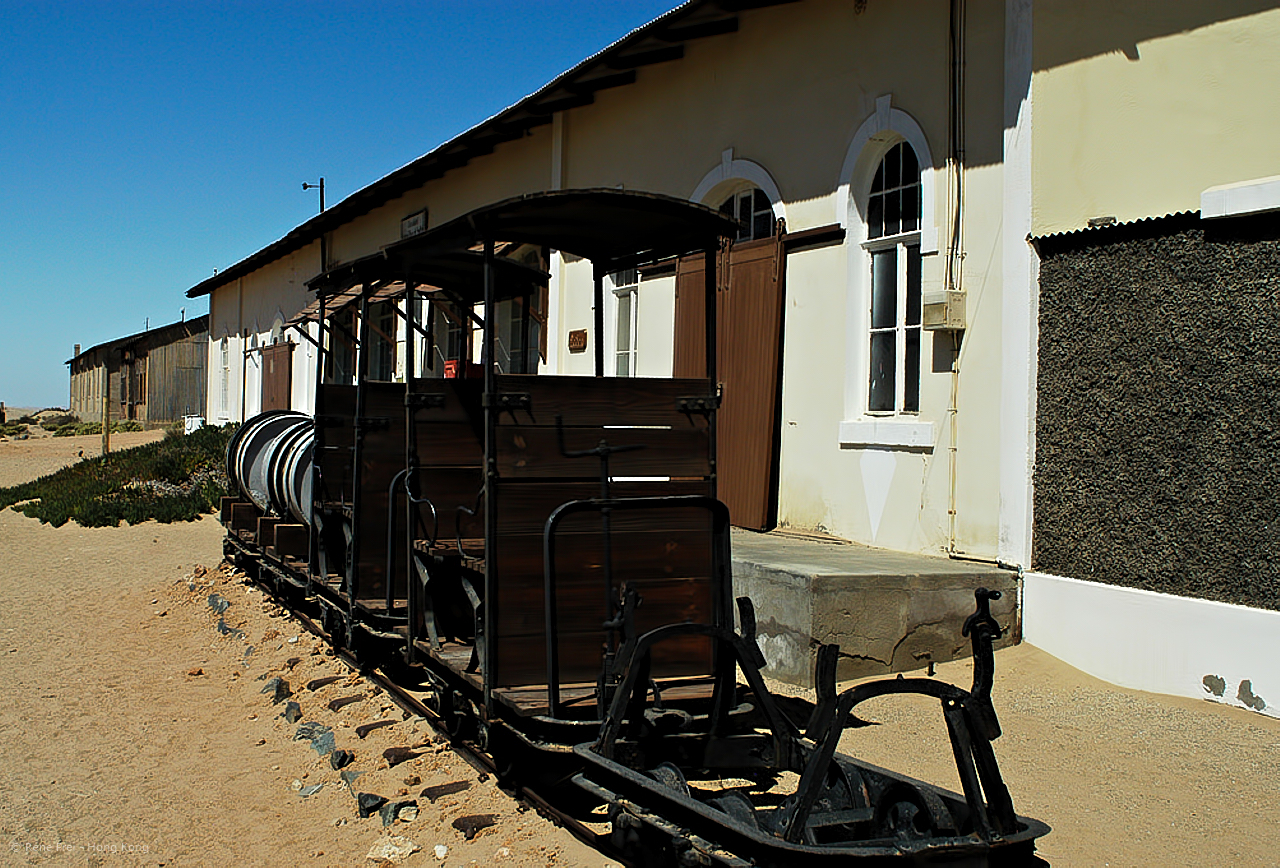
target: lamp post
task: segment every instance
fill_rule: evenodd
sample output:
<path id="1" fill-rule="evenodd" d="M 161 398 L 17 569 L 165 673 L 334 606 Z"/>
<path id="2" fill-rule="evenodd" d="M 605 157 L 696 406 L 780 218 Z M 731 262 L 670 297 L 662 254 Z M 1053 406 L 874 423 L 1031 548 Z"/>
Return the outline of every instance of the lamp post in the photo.
<path id="1" fill-rule="evenodd" d="M 320 212 L 323 213 L 325 209 L 325 179 L 321 177 L 318 184 L 313 184 L 306 182 L 302 183 L 303 192 L 312 189 L 319 189 L 319 202 Z"/>
<path id="2" fill-rule="evenodd" d="M 319 193 L 319 205 L 320 213 L 323 214 L 325 210 L 325 180 L 323 176 L 319 180 L 319 184 L 314 184 L 306 182 L 302 182 L 302 189 L 304 192 L 311 189 L 318 189 Z M 326 238 L 322 227 L 321 226 L 320 239 L 321 264 L 320 273 L 323 274 L 327 268 L 327 261 Z"/>

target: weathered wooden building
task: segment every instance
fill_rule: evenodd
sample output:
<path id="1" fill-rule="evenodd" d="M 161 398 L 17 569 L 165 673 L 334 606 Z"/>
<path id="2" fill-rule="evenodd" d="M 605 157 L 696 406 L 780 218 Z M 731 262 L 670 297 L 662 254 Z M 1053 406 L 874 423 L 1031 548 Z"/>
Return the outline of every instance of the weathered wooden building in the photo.
<path id="1" fill-rule="evenodd" d="M 107 395 L 111 421 L 136 421 L 147 427 L 161 426 L 190 415 L 203 414 L 206 398 L 206 374 L 208 355 L 208 315 L 194 319 L 181 321 L 97 345 L 81 352 L 77 344 L 75 356 L 66 363 L 70 370 L 69 411 L 86 421 L 96 421 L 102 418 L 104 389 Z"/>

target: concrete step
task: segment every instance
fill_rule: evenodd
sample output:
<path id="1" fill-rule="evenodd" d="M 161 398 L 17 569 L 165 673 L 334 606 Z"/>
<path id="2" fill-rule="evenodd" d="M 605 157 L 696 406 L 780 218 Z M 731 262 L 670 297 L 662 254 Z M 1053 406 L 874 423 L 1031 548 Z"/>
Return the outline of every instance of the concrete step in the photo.
<path id="1" fill-rule="evenodd" d="M 812 688 L 813 668 L 819 643 L 838 643 L 842 648 L 836 677 L 841 680 L 909 670 L 970 655 L 970 642 L 961 632 L 964 620 L 975 610 L 974 590 L 979 587 L 1002 591 L 1002 600 L 992 602 L 992 613 L 1006 630 L 996 648 L 1016 643 L 1017 573 L 989 564 L 879 549 L 854 543 L 734 529 L 732 536 L 734 596 L 751 596 L 757 613 L 759 644 L 768 662 L 767 675 L 789 683 Z"/>

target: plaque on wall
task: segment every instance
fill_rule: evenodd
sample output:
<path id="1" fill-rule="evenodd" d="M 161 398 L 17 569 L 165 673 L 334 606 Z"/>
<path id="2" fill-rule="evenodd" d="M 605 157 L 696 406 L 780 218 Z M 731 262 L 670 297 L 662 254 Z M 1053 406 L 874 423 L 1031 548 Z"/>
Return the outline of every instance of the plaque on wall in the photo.
<path id="1" fill-rule="evenodd" d="M 425 232 L 427 227 L 427 210 L 426 208 L 402 218 L 401 223 L 401 237 L 402 239 Z"/>

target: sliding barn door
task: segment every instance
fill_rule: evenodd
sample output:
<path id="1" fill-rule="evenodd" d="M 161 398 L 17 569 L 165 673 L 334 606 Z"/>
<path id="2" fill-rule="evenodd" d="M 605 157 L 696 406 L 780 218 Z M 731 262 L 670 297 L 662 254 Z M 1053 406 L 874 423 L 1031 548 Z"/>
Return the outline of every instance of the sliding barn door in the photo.
<path id="1" fill-rule="evenodd" d="M 292 353 L 294 345 L 290 342 L 287 341 L 262 347 L 262 390 L 261 411 L 291 409 Z"/>
<path id="2" fill-rule="evenodd" d="M 717 466 L 719 498 L 729 507 L 733 525 L 763 531 L 776 524 L 776 506 L 785 256 L 780 236 L 734 244 L 720 259 L 717 293 L 717 378 L 722 388 L 722 402 L 717 421 Z M 680 260 L 677 269 L 674 362 L 674 377 L 705 377 L 704 258 L 699 254 Z"/>

